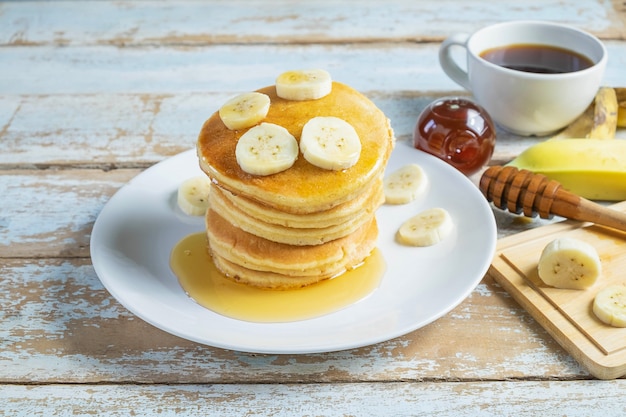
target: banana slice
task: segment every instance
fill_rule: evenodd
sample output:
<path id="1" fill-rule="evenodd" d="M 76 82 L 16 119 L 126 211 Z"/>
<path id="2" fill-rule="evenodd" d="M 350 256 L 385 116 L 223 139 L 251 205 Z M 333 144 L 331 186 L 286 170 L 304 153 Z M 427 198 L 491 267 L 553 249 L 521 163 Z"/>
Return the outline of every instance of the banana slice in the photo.
<path id="1" fill-rule="evenodd" d="M 408 245 L 422 247 L 434 245 L 440 242 L 450 235 L 454 228 L 454 224 L 448 211 L 442 208 L 432 208 L 423 211 L 403 223 L 399 229 L 397 235 L 398 242 Z"/>
<path id="2" fill-rule="evenodd" d="M 189 178 L 181 183 L 177 192 L 177 203 L 180 209 L 186 214 L 194 216 L 200 216 L 205 214 L 208 207 L 208 197 L 210 186 L 210 179 L 206 176 L 199 176 Z"/>
<path id="3" fill-rule="evenodd" d="M 598 292 L 594 299 L 593 306 L 593 312 L 601 321 L 615 327 L 626 327 L 626 285 L 611 285 Z"/>
<path id="4" fill-rule="evenodd" d="M 595 248 L 591 245 L 578 239 L 563 237 L 554 240 L 547 245 L 542 252 L 538 264 L 538 272 L 539 276 L 544 283 L 557 288 L 570 289 L 585 289 L 591 287 L 597 280 L 601 273 L 601 262 Z"/>
<path id="5" fill-rule="evenodd" d="M 250 174 L 265 176 L 286 170 L 292 166 L 298 157 L 298 144 L 294 136 L 289 133 L 284 127 L 275 124 L 267 123 L 262 123 L 251 128 L 239 138 L 235 151 L 236 159 L 241 169 Z"/>
<path id="6" fill-rule="evenodd" d="M 276 82 L 276 91 L 278 96 L 284 99 L 298 101 L 319 99 L 329 94 L 332 89 L 332 80 L 330 75 L 327 71 L 319 69 L 312 69 L 308 70 L 296 70 L 284 72 L 277 77 Z"/>
<path id="7" fill-rule="evenodd" d="M 385 203 L 390 204 L 405 204 L 415 199 L 426 190 L 427 180 L 427 176 L 421 167 L 416 164 L 409 164 L 400 168 L 384 178 L 384 187 Z"/>
<path id="8" fill-rule="evenodd" d="M 240 130 L 257 124 L 265 118 L 270 108 L 270 98 L 266 94 L 255 92 L 247 92 L 232 98 L 222 105 L 218 112 L 221 119 L 228 129 L 233 130 Z"/>
<path id="9" fill-rule="evenodd" d="M 322 116 L 312 118 L 304 125 L 300 140 L 300 148 L 305 159 L 312 164 L 321 168 L 331 170 L 339 170 L 346 169 L 356 164 L 360 156 L 361 148 L 361 143 L 358 135 L 353 126 L 342 119 L 331 116 Z"/>

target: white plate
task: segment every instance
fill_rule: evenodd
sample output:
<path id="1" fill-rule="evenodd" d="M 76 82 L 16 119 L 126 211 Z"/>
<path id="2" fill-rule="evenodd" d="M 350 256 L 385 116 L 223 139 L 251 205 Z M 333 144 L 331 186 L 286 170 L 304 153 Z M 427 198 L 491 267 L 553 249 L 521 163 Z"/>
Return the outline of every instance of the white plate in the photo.
<path id="1" fill-rule="evenodd" d="M 224 317 L 198 305 L 182 290 L 169 266 L 170 250 L 185 235 L 203 230 L 203 219 L 186 216 L 176 207 L 176 191 L 182 180 L 200 173 L 195 152 L 191 150 L 165 160 L 146 170 L 123 187 L 109 200 L 96 221 L 91 238 L 91 257 L 96 272 L 107 290 L 122 304 L 140 318 L 165 331 L 183 338 L 216 347 L 249 352 L 283 354 L 325 352 L 360 347 L 395 338 L 422 327 L 446 314 L 468 296 L 485 274 L 494 255 L 497 237 L 494 216 L 489 204 L 472 182 L 456 170 L 438 159 L 400 142 L 396 146 L 387 169 L 393 170 L 407 163 L 419 163 L 429 176 L 430 187 L 426 195 L 413 203 L 402 206 L 382 206 L 377 213 L 379 228 L 379 247 L 385 259 L 387 270 L 379 288 L 368 297 L 337 312 L 309 320 L 284 323 L 253 323 Z M 446 208 L 457 225 L 453 236 L 435 246 L 420 248 L 401 246 L 394 241 L 395 232 L 403 221 L 423 209 L 436 206 Z"/>

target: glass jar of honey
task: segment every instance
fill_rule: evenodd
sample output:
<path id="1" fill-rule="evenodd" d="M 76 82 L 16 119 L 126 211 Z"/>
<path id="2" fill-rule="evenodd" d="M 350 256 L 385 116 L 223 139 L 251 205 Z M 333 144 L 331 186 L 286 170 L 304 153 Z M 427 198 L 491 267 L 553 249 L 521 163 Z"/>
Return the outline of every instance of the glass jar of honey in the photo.
<path id="1" fill-rule="evenodd" d="M 468 176 L 477 172 L 489 162 L 494 151 L 496 140 L 496 132 L 494 124 L 487 111 L 470 99 L 459 97 L 445 97 L 436 100 L 430 104 L 423 110 L 418 118 L 414 133 L 414 146 L 443 160 Z"/>

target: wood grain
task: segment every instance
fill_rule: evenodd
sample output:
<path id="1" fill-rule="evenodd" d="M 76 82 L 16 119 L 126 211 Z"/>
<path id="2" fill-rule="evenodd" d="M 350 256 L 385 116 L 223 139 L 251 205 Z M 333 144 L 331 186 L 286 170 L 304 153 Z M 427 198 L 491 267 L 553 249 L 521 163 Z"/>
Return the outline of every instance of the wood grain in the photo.
<path id="1" fill-rule="evenodd" d="M 326 67 L 334 77 L 364 92 L 388 115 L 399 141 L 410 141 L 417 116 L 435 97 L 469 94 L 447 78 L 437 63 L 439 42 L 454 32 L 471 32 L 490 23 L 513 19 L 544 19 L 574 25 L 601 37 L 611 56 L 603 82 L 612 86 L 626 86 L 626 10 L 622 1 L 581 0 L 571 5 L 558 0 L 432 1 L 345 2 L 278 0 L 263 1 L 50 1 L 0 2 L 0 349 L 0 415 L 89 415 L 118 416 L 135 415 L 397 415 L 428 416 L 539 415 L 550 409 L 559 415 L 623 415 L 625 380 L 599 381 L 577 361 L 582 359 L 560 347 L 553 329 L 546 329 L 509 294 L 510 288 L 487 275 L 464 302 L 441 319 L 405 336 L 360 349 L 309 355 L 257 355 L 219 349 L 184 340 L 155 328 L 128 312 L 103 287 L 91 266 L 89 240 L 94 221 L 110 197 L 136 175 L 157 162 L 193 147 L 200 125 L 230 95 L 272 84 L 279 71 L 304 67 Z M 500 239 L 563 220 L 527 219 L 494 209 Z M 542 138 L 521 138 L 500 130 L 492 164 L 503 164 Z"/>
<path id="2" fill-rule="evenodd" d="M 97 169 L 69 170 L 0 170 L 0 187 L 3 191 L 2 211 L 0 217 L 0 258 L 89 257 L 89 242 L 91 229 L 99 212 L 113 193 L 141 171 L 120 169 L 106 172 Z"/>
<path id="3" fill-rule="evenodd" d="M 616 328 L 601 323 L 592 313 L 591 306 L 596 293 L 607 285 L 626 282 L 623 276 L 625 266 L 622 254 L 626 234 L 612 229 L 575 222 L 567 222 L 511 236 L 498 242 L 498 249 L 489 273 L 511 293 L 531 314 L 535 319 L 555 337 L 560 344 L 589 369 L 594 376 L 604 379 L 618 378 L 626 374 L 626 329 Z M 538 260 L 544 247 L 555 238 L 565 236 L 590 243 L 598 252 L 602 265 L 602 275 L 594 286 L 586 290 L 566 290 L 549 287 L 542 283 L 536 272 Z M 612 207 L 621 211 L 626 207 L 623 202 Z"/>
<path id="4" fill-rule="evenodd" d="M 603 415 L 618 416 L 626 412 L 626 405 L 620 398 L 626 388 L 626 380 L 609 383 L 602 381 L 514 381 L 436 382 L 408 381 L 400 383 L 379 383 L 373 382 L 313 385 L 309 384 L 248 384 L 243 391 L 239 386 L 227 384 L 207 385 L 135 385 L 111 386 L 49 385 L 29 387 L 7 385 L 0 387 L 0 403 L 4 403 L 7 416 L 31 416 L 36 414 L 65 416 L 76 415 L 90 415 L 125 416 L 138 414 L 162 417 L 187 416 L 201 416 L 268 415 L 280 417 L 305 416 L 383 416 L 392 414 L 396 416 L 428 417 L 433 415 L 467 417 L 514 415 L 522 417 L 546 415 L 548 409 L 552 415 L 583 416 L 595 415 L 601 403 Z"/>
<path id="5" fill-rule="evenodd" d="M 249 383 L 296 382 L 337 382 L 361 380 L 379 381 L 440 379 L 445 380 L 536 378 L 544 373 L 557 374 L 573 378 L 585 375 L 584 371 L 500 288 L 490 280 L 485 281 L 460 305 L 445 317 L 411 334 L 377 345 L 347 351 L 307 355 L 261 355 L 222 350 L 201 345 L 172 336 L 138 319 L 113 299 L 102 286 L 87 258 L 4 260 L 1 269 L 0 293 L 12 295 L 2 302 L 6 309 L 0 327 L 3 337 L 0 355 L 0 373 L 4 382 L 23 383 L 99 382 L 212 383 L 245 381 Z M 485 323 L 490 323 L 490 332 L 485 332 Z"/>
<path id="6" fill-rule="evenodd" d="M 194 47 L 169 46 L 156 48 L 147 46 L 125 47 L 95 46 L 58 47 L 49 45 L 4 47 L 0 56 L 0 72 L 3 82 L 0 96 L 20 94 L 48 95 L 53 94 L 129 93 L 153 93 L 160 94 L 196 92 L 221 92 L 227 94 L 253 89 L 272 84 L 279 73 L 291 68 L 327 68 L 336 80 L 347 83 L 366 94 L 388 94 L 410 92 L 462 92 L 462 88 L 449 79 L 440 67 L 437 59 L 439 43 L 400 42 L 326 45 L 315 44 L 275 45 L 202 45 Z M 622 70 L 626 65 L 626 57 L 619 41 L 605 41 L 611 63 L 604 72 L 603 84 L 620 88 L 625 83 Z M 249 70 L 250 63 L 254 63 L 254 72 Z"/>
<path id="7" fill-rule="evenodd" d="M 625 38 L 624 19 L 603 2 L 592 0 L 577 1 L 575 5 L 567 6 L 556 0 L 526 0 L 522 6 L 516 1 L 508 0 L 495 3 L 487 0 L 468 2 L 445 1 L 439 2 L 408 2 L 400 0 L 373 2 L 362 0 L 340 3 L 320 1 L 272 0 L 263 2 L 245 1 L 212 2 L 178 1 L 174 3 L 159 1 L 92 1 L 77 2 L 60 1 L 25 3 L 4 3 L 0 15 L 0 42 L 9 45 L 37 45 L 54 44 L 69 46 L 90 44 L 123 46 L 132 45 L 189 45 L 250 43 L 255 44 L 345 43 L 387 41 L 440 41 L 450 33 L 450 28 L 460 32 L 470 32 L 480 27 L 503 20 L 522 19 L 555 20 L 580 27 L 606 38 Z M 68 14 L 78 15 L 81 19 L 67 19 Z M 150 16 L 150 22 L 146 22 L 145 16 Z"/>
<path id="8" fill-rule="evenodd" d="M 54 166 L 93 168 L 108 170 L 116 168 L 145 168 L 163 159 L 194 147 L 199 130 L 205 120 L 229 97 L 231 93 L 205 93 L 198 92 L 182 94 L 87 94 L 75 95 L 57 94 L 42 96 L 20 95 L 5 103 L 4 110 L 0 99 L 0 135 L 4 150 L 0 155 L 0 168 L 46 169 Z M 394 95 L 373 93 L 368 96 L 389 116 L 397 139 L 411 141 L 416 120 L 421 110 L 439 95 L 416 93 Z M 493 162 L 511 159 L 527 146 L 537 142 L 538 138 L 520 138 L 499 130 L 496 155 Z"/>

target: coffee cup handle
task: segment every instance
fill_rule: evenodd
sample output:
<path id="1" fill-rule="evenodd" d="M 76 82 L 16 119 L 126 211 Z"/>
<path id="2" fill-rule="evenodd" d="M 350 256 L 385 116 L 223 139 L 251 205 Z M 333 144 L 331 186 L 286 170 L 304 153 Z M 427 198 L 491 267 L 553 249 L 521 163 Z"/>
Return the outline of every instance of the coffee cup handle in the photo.
<path id="1" fill-rule="evenodd" d="M 439 62 L 444 72 L 455 82 L 470 92 L 471 90 L 467 71 L 463 70 L 452 57 L 451 48 L 458 46 L 464 48 L 467 55 L 467 42 L 469 38 L 469 34 L 459 33 L 449 37 L 444 40 L 439 49 Z"/>

